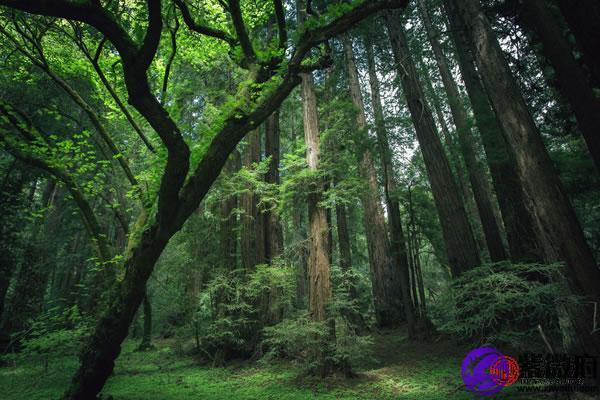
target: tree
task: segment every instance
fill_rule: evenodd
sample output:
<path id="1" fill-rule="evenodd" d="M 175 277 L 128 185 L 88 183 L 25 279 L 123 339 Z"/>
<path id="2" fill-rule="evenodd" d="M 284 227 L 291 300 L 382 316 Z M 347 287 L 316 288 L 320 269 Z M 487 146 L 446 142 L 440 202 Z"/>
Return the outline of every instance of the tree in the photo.
<path id="1" fill-rule="evenodd" d="M 393 265 L 398 261 L 390 259 L 390 247 L 383 211 L 379 197 L 379 187 L 374 162 L 374 158 L 369 145 L 368 133 L 365 110 L 351 41 L 347 35 L 343 39 L 349 84 L 350 97 L 356 110 L 356 120 L 360 146 L 356 149 L 361 165 L 361 173 L 363 181 L 367 184 L 368 190 L 364 190 L 361 198 L 364 211 L 363 218 L 363 224 L 367 240 L 376 313 L 378 325 L 382 327 L 390 327 L 397 326 L 400 321 L 404 319 L 402 309 L 402 303 L 397 293 L 402 293 L 400 286 L 401 265 Z"/>
<path id="2" fill-rule="evenodd" d="M 392 47 L 393 56 L 398 68 L 398 73 L 415 128 L 431 186 L 443 233 L 449 265 L 453 275 L 457 276 L 480 263 L 479 255 L 470 224 L 447 159 L 438 136 L 431 112 L 423 93 L 414 62 L 408 49 L 408 45 L 399 14 L 392 11 L 384 16 Z"/>
<path id="3" fill-rule="evenodd" d="M 279 170 L 280 160 L 280 132 L 279 109 L 268 118 L 265 128 L 265 156 L 270 157 L 269 168 L 266 177 L 266 182 L 272 184 L 276 185 L 280 184 Z M 283 231 L 279 217 L 275 211 L 268 209 L 265 213 L 265 228 L 264 232 L 265 256 L 267 263 L 282 254 L 284 245 L 283 240 Z"/>
<path id="4" fill-rule="evenodd" d="M 302 63 L 312 49 L 333 36 L 340 34 L 361 20 L 382 9 L 403 7 L 407 1 L 384 0 L 360 3 L 341 15 L 318 27 L 304 30 L 283 69 L 277 73 L 284 60 L 280 55 L 265 58 L 255 52 L 237 0 L 228 1 L 228 10 L 236 37 L 226 32 L 196 23 L 184 2 L 177 2 L 187 27 L 205 36 L 210 36 L 240 49 L 240 63 L 248 72 L 248 77 L 255 85 L 243 86 L 238 93 L 238 102 L 223 113 L 222 123 L 211 134 L 212 139 L 190 174 L 190 150 L 178 127 L 151 91 L 146 74 L 158 47 L 163 25 L 161 0 L 148 0 L 148 21 L 142 43 L 137 43 L 108 9 L 98 2 L 73 3 L 61 0 L 31 1 L 1 0 L 0 5 L 31 13 L 80 21 L 90 25 L 105 35 L 119 53 L 130 102 L 155 130 L 166 150 L 167 156 L 157 195 L 156 210 L 124 264 L 125 275 L 112 294 L 109 304 L 99 321 L 81 357 L 81 365 L 64 397 L 71 399 L 93 399 L 101 389 L 111 372 L 132 319 L 144 296 L 146 283 L 158 258 L 168 242 L 198 206 L 238 142 L 276 110 L 294 87 L 301 82 L 298 73 L 320 67 L 320 63 L 308 65 Z M 286 47 L 287 30 L 279 29 L 280 48 Z M 278 12 L 281 29 L 285 26 L 283 14 Z M 283 9 L 279 3 L 277 9 Z"/>
<path id="5" fill-rule="evenodd" d="M 473 57 L 460 22 L 455 14 L 447 11 L 450 23 L 450 31 L 456 50 L 457 61 L 460 69 L 475 117 L 475 121 L 481 137 L 497 198 L 507 234 L 507 239 L 511 260 L 516 262 L 521 261 L 542 261 L 540 238 L 536 228 L 536 222 L 528 206 L 529 201 L 520 181 L 513 156 L 503 136 L 495 114 L 491 107 L 488 97 L 474 63 Z"/>
<path id="6" fill-rule="evenodd" d="M 241 218 L 241 249 L 242 267 L 250 272 L 257 265 L 265 262 L 265 250 L 264 235 L 265 229 L 263 216 L 258 207 L 259 199 L 257 194 L 249 187 L 246 192 L 241 195 L 240 204 L 243 211 Z M 245 168 L 252 169 L 260 160 L 260 150 L 261 146 L 259 128 L 247 134 L 247 146 L 244 152 L 242 164 Z"/>
<path id="7" fill-rule="evenodd" d="M 381 99 L 379 79 L 377 75 L 373 44 L 369 36 L 365 34 L 365 42 L 372 104 L 375 120 L 375 130 L 377 135 L 379 152 L 382 165 L 382 171 L 385 197 L 388 213 L 388 222 L 393 259 L 397 267 L 404 311 L 406 316 L 409 338 L 415 335 L 415 314 L 413 306 L 410 300 L 409 279 L 409 262 L 407 257 L 406 242 L 400 212 L 400 205 L 397 195 L 397 188 L 392 157 L 392 150 L 389 143 Z"/>
<path id="8" fill-rule="evenodd" d="M 506 140 L 515 156 L 520 178 L 531 197 L 535 213 L 542 227 L 544 236 L 555 253 L 555 258 L 566 263 L 565 273 L 570 289 L 575 294 L 585 296 L 591 301 L 597 301 L 600 294 L 599 286 L 600 274 L 572 207 L 559 179 L 537 128 L 510 71 L 501 49 L 479 2 L 475 0 L 456 1 L 448 0 L 449 12 L 458 14 L 474 51 L 474 58 Z M 596 352 L 600 349 L 599 333 L 591 334 L 590 319 L 583 310 L 571 310 L 571 316 L 582 347 L 585 351 Z M 552 259 L 552 255 L 546 254 L 547 258 Z"/>
<path id="9" fill-rule="evenodd" d="M 600 5 L 595 0 L 581 0 L 577 1 L 559 0 L 557 2 L 563 15 L 576 39 L 577 44 L 583 55 L 584 62 L 588 68 L 592 77 L 595 87 L 600 87 L 600 60 L 597 49 L 600 47 L 600 40 L 597 34 L 600 28 Z"/>
<path id="10" fill-rule="evenodd" d="M 431 21 L 425 0 L 419 0 L 418 4 L 425 27 L 444 86 L 456 128 L 460 145 L 467 170 L 485 237 L 490 257 L 493 262 L 499 262 L 507 258 L 502 239 L 498 222 L 495 217 L 493 199 L 491 191 L 484 170 L 484 166 L 478 156 L 471 127 L 467 117 L 467 111 L 461 100 L 457 84 L 453 78 L 445 55 L 437 38 L 438 34 Z"/>
<path id="11" fill-rule="evenodd" d="M 562 96 L 569 104 L 577 120 L 578 127 L 581 132 L 596 168 L 600 171 L 600 139 L 596 133 L 597 128 L 600 124 L 600 100 L 594 93 L 592 83 L 583 68 L 578 64 L 573 55 L 571 46 L 563 35 L 560 28 L 560 21 L 555 16 L 547 3 L 539 0 L 525 2 L 516 11 L 519 21 L 532 36 L 533 41 L 541 44 L 541 51 L 555 71 L 559 90 Z"/>

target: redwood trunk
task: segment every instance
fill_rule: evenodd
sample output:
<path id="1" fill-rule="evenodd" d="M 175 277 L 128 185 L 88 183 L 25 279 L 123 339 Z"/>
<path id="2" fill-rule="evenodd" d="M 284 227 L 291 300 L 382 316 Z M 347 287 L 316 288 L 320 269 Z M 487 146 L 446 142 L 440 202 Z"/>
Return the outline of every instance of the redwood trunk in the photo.
<path id="1" fill-rule="evenodd" d="M 566 263 L 565 274 L 572 292 L 577 295 L 586 296 L 588 301 L 597 302 L 600 298 L 600 273 L 586 241 L 574 211 L 565 192 L 538 130 L 506 62 L 502 50 L 477 0 L 448 0 L 452 12 L 457 12 L 466 28 L 466 32 L 473 45 L 475 60 L 506 139 L 515 155 L 518 171 L 527 191 L 531 196 L 535 213 L 539 220 L 544 234 L 559 260 Z M 569 310 L 582 348 L 592 354 L 600 353 L 600 333 L 592 334 L 592 309 L 580 308 Z"/>
<path id="2" fill-rule="evenodd" d="M 522 3 L 524 14 L 523 20 L 528 30 L 533 31 L 535 38 L 541 43 L 543 54 L 555 70 L 560 92 L 570 105 L 575 115 L 579 127 L 596 168 L 600 172 L 600 99 L 594 94 L 591 83 L 583 70 L 573 57 L 571 47 L 559 29 L 559 23 L 553 15 L 545 1 L 539 0 L 529 0 Z M 596 15 L 598 19 L 597 30 L 593 36 L 600 36 L 600 12 Z M 595 51 L 595 58 L 600 50 L 598 46 Z M 600 47 L 600 40 L 596 40 L 598 45 Z M 600 10 L 600 6 L 596 6 L 596 10 Z"/>
<path id="3" fill-rule="evenodd" d="M 542 259 L 541 248 L 538 244 L 538 234 L 536 230 L 535 220 L 528 206 L 529 202 L 518 175 L 515 159 L 502 133 L 501 128 L 489 102 L 488 95 L 483 87 L 472 56 L 462 23 L 455 13 L 449 12 L 446 6 L 446 12 L 449 17 L 450 25 L 450 31 L 456 47 L 458 64 L 466 87 L 486 155 L 506 232 L 511 260 L 515 262 L 536 262 Z"/>
<path id="4" fill-rule="evenodd" d="M 392 327 L 398 325 L 403 319 L 400 279 L 401 267 L 393 264 L 397 261 L 390 258 L 390 244 L 387 237 L 385 221 L 382 207 L 380 203 L 378 182 L 372 154 L 368 144 L 368 133 L 366 119 L 357 68 L 355 64 L 351 41 L 346 35 L 343 40 L 346 58 L 350 95 L 356 111 L 356 120 L 361 142 L 357 150 L 360 158 L 360 169 L 362 179 L 366 182 L 368 189 L 363 191 L 361 200 L 363 207 L 363 224 L 366 236 L 367 242 L 377 323 L 381 327 Z"/>
<path id="5" fill-rule="evenodd" d="M 430 19 L 428 10 L 424 0 L 419 0 L 419 5 L 422 17 L 446 93 L 458 136 L 460 146 L 467 170 L 470 183 L 472 188 L 488 251 L 492 262 L 498 262 L 508 258 L 504 247 L 498 222 L 495 215 L 492 194 L 474 143 L 475 139 L 467 116 L 467 112 L 460 99 L 460 93 L 451 72 L 445 55 L 437 38 L 438 34 Z"/>
<path id="6" fill-rule="evenodd" d="M 277 110 L 266 120 L 265 147 L 265 155 L 271 158 L 269 165 L 269 169 L 266 175 L 266 183 L 279 185 L 280 181 L 279 173 L 280 155 L 280 139 L 279 110 Z M 265 258 L 267 262 L 271 262 L 275 258 L 282 254 L 283 250 L 283 231 L 279 217 L 274 210 L 268 210 L 265 214 L 265 224 L 264 233 L 265 241 L 264 245 L 265 249 Z"/>
<path id="7" fill-rule="evenodd" d="M 402 225 L 399 201 L 396 194 L 397 185 L 394 176 L 392 150 L 389 143 L 381 100 L 379 79 L 377 75 L 373 47 L 370 38 L 366 37 L 366 50 L 372 103 L 375 119 L 375 129 L 378 140 L 378 146 L 382 167 L 385 197 L 388 213 L 388 218 L 392 255 L 398 269 L 403 305 L 407 321 L 409 338 L 414 336 L 416 327 L 414 306 L 410 301 L 409 268 L 405 236 Z"/>
<path id="8" fill-rule="evenodd" d="M 308 203 L 309 229 L 309 246 L 308 269 L 309 295 L 308 308 L 313 321 L 326 321 L 326 306 L 331 296 L 328 232 L 326 209 L 319 205 L 323 188 L 323 182 L 315 182 L 316 188 L 309 196 Z M 304 130 L 307 153 L 307 161 L 310 171 L 317 172 L 320 164 L 320 145 L 317 103 L 312 75 L 308 74 L 302 74 L 302 97 Z"/>
<path id="9" fill-rule="evenodd" d="M 246 192 L 241 195 L 241 207 L 243 211 L 241 219 L 241 250 L 242 266 L 245 270 L 250 271 L 257 265 L 265 262 L 263 237 L 264 228 L 262 215 L 258 208 L 258 197 L 253 191 L 253 187 L 248 187 Z M 247 135 L 247 145 L 243 157 L 243 166 L 247 168 L 252 168 L 253 164 L 260 161 L 260 142 L 259 129 L 255 129 Z"/>
<path id="10" fill-rule="evenodd" d="M 401 79 L 404 93 L 413 121 L 429 178 L 434 199 L 441 223 L 450 268 L 454 276 L 458 276 L 463 272 L 478 265 L 480 260 L 474 236 L 456 184 L 437 132 L 431 112 L 423 93 L 414 62 L 410 53 L 398 13 L 390 12 L 386 15 L 386 24 L 388 28 L 394 59 L 398 66 L 398 73 Z"/>

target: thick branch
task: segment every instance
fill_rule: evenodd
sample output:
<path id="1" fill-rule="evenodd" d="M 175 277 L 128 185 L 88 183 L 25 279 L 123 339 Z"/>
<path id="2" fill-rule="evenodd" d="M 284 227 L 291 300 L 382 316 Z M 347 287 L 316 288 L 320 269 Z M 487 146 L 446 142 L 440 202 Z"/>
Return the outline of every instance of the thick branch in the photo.
<path id="1" fill-rule="evenodd" d="M 387 9 L 398 9 L 406 7 L 408 0 L 381 0 L 377 1 L 365 1 L 348 12 L 329 23 L 320 27 L 306 30 L 302 33 L 297 46 L 290 62 L 292 64 L 300 65 L 303 60 L 310 49 L 346 31 L 359 22 L 380 11 Z"/>
<path id="2" fill-rule="evenodd" d="M 177 40 L 176 36 L 179 28 L 179 22 L 176 16 L 175 19 L 175 24 L 174 28 L 170 29 L 171 47 L 171 52 L 168 59 L 165 69 L 162 86 L 160 101 L 164 105 L 166 99 L 166 95 L 167 91 L 171 68 L 177 53 Z"/>
<path id="3" fill-rule="evenodd" d="M 285 15 L 285 10 L 283 4 L 281 0 L 273 0 L 275 12 L 277 18 L 277 22 L 279 39 L 279 48 L 284 49 L 286 48 L 287 40 L 287 33 Z"/>
<path id="4" fill-rule="evenodd" d="M 101 40 L 93 56 L 92 56 L 84 42 L 83 38 L 72 38 L 88 60 L 89 60 L 101 81 L 125 117 L 146 146 L 152 153 L 157 152 L 141 128 L 135 120 L 110 83 L 99 64 L 99 59 L 106 40 L 106 36 Z"/>
<path id="5" fill-rule="evenodd" d="M 90 1 L 44 0 L 0 0 L 0 5 L 6 6 L 15 9 L 34 14 L 63 18 L 84 22 L 92 26 L 109 38 L 118 50 L 122 57 L 133 60 L 138 52 L 138 47 L 123 28 L 118 24 L 111 14 L 100 5 L 100 2 Z"/>
<path id="6" fill-rule="evenodd" d="M 139 67 L 146 71 L 150 65 L 157 51 L 160 40 L 162 28 L 161 0 L 147 0 L 148 8 L 148 27 L 142 45 L 136 58 Z"/>
<path id="7" fill-rule="evenodd" d="M 201 34 L 223 40 L 232 46 L 235 46 L 237 43 L 236 39 L 231 36 L 227 33 L 223 31 L 202 25 L 196 22 L 193 18 L 186 3 L 182 0 L 174 0 L 175 4 L 180 10 L 182 14 L 183 20 L 190 30 L 194 31 Z"/>
<path id="8" fill-rule="evenodd" d="M 244 55 L 251 65 L 256 59 L 256 55 L 251 43 L 246 27 L 245 23 L 244 23 L 239 0 L 229 0 L 229 8 L 234 28 Z"/>
<path id="9" fill-rule="evenodd" d="M 332 37 L 344 32 L 358 22 L 383 9 L 400 8 L 407 4 L 409 0 L 385 0 L 373 2 L 366 2 L 341 17 L 322 27 L 306 31 L 302 36 L 296 51 L 291 61 L 288 65 L 288 70 L 282 81 L 276 89 L 249 113 L 237 110 L 225 122 L 224 126 L 211 143 L 207 151 L 182 191 L 181 197 L 182 205 L 178 211 L 177 220 L 181 225 L 197 207 L 218 175 L 229 155 L 238 143 L 249 131 L 254 129 L 258 126 L 281 105 L 283 101 L 300 81 L 298 74 L 306 68 L 316 68 L 321 65 L 302 66 L 303 59 L 310 49 Z"/>

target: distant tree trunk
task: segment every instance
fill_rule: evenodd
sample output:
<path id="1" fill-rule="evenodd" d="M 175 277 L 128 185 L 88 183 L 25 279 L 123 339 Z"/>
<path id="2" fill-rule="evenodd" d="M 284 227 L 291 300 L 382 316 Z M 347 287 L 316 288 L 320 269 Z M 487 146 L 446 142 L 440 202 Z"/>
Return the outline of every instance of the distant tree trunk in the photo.
<path id="1" fill-rule="evenodd" d="M 563 15 L 567 22 L 571 31 L 575 36 L 578 48 L 582 52 L 585 65 L 589 68 L 593 81 L 595 87 L 600 88 L 600 34 L 600 3 L 596 0 L 556 0 Z"/>
<path id="2" fill-rule="evenodd" d="M 511 260 L 515 262 L 533 262 L 542 260 L 541 247 L 538 243 L 538 235 L 535 219 L 530 210 L 529 203 L 516 169 L 516 161 L 504 138 L 494 112 L 489 102 L 488 95 L 483 87 L 472 56 L 462 23 L 456 14 L 448 11 L 446 6 L 446 13 L 449 18 L 451 35 L 456 47 L 458 64 L 469 96 L 478 129 L 481 136 L 495 191 L 506 230 Z"/>
<path id="3" fill-rule="evenodd" d="M 524 23 L 526 29 L 534 34 L 534 39 L 542 44 L 542 53 L 552 66 L 556 73 L 559 91 L 568 102 L 575 115 L 579 127 L 596 168 L 600 172 L 600 135 L 598 131 L 600 127 L 600 99 L 594 94 L 592 86 L 585 72 L 573 57 L 571 47 L 559 28 L 559 24 L 544 0 L 530 0 L 522 2 L 524 14 L 520 20 Z M 594 36 L 600 36 L 600 12 L 596 15 L 598 19 L 597 26 Z M 597 54 L 600 50 L 599 46 L 595 51 L 595 57 L 600 58 Z M 596 5 L 596 9 L 600 11 L 600 6 Z M 600 40 L 597 40 L 597 45 L 600 46 Z M 593 7 L 588 11 L 593 12 Z"/>
<path id="4" fill-rule="evenodd" d="M 8 170 L 0 188 L 0 233 L 2 240 L 0 240 L 0 322 L 2 319 L 6 295 L 10 282 L 12 276 L 16 269 L 17 259 L 15 252 L 17 247 L 18 235 L 19 214 L 22 210 L 20 204 L 24 202 L 22 193 L 26 183 L 26 175 L 21 171 L 15 168 L 17 162 L 13 162 Z"/>
<path id="5" fill-rule="evenodd" d="M 276 184 L 280 183 L 279 173 L 280 155 L 280 140 L 279 109 L 268 118 L 266 123 L 265 144 L 265 155 L 271 158 L 268 171 L 265 178 L 267 183 Z M 279 217 L 275 211 L 269 210 L 264 214 L 265 218 L 265 258 L 267 262 L 271 262 L 275 258 L 282 254 L 283 250 L 283 231 Z"/>
<path id="6" fill-rule="evenodd" d="M 409 271 L 409 263 L 407 255 L 406 241 L 402 225 L 400 210 L 400 204 L 396 192 L 396 182 L 394 178 L 395 174 L 393 169 L 392 150 L 388 139 L 380 92 L 380 85 L 376 70 L 375 57 L 373 51 L 373 46 L 369 37 L 365 35 L 365 43 L 371 92 L 371 97 L 375 120 L 375 129 L 378 140 L 378 146 L 382 167 L 384 190 L 388 213 L 388 218 L 392 255 L 398 269 L 400 287 L 402 296 L 403 307 L 406 317 L 409 337 L 414 337 L 416 327 L 415 312 L 410 300 Z"/>
<path id="7" fill-rule="evenodd" d="M 447 253 L 449 265 L 453 275 L 457 276 L 469 269 L 479 265 L 480 259 L 473 233 L 449 164 L 438 136 L 432 115 L 424 96 L 413 60 L 411 56 L 401 22 L 399 14 L 394 12 L 389 12 L 386 16 L 386 24 L 388 28 L 394 59 L 398 66 L 398 73 L 401 79 L 405 97 L 409 107 L 425 163 L 433 195 L 439 215 Z"/>
<path id="8" fill-rule="evenodd" d="M 368 189 L 363 191 L 362 195 L 363 215 L 363 224 L 366 236 L 370 263 L 373 293 L 377 323 L 381 327 L 395 327 L 404 319 L 402 305 L 400 280 L 401 266 L 393 266 L 396 261 L 390 258 L 390 246 L 386 232 L 385 220 L 379 197 L 379 190 L 373 155 L 368 145 L 369 139 L 364 107 L 357 70 L 355 63 L 351 39 L 347 36 L 343 36 L 343 42 L 345 51 L 349 83 L 350 95 L 356 111 L 356 122 L 362 143 L 358 144 L 357 153 L 360 158 L 360 165 L 361 177 L 368 184 Z"/>
<path id="9" fill-rule="evenodd" d="M 31 235 L 24 250 L 25 257 L 15 278 L 15 285 L 2 321 L 0 331 L 5 335 L 11 335 L 22 331 L 29 326 L 31 319 L 35 318 L 42 310 L 44 296 L 49 276 L 50 269 L 45 261 L 49 255 L 43 252 L 47 250 L 45 232 L 48 221 L 41 220 L 34 224 Z M 54 182 L 50 181 L 46 185 L 42 195 L 40 209 L 44 210 L 50 206 L 56 186 Z M 50 217 L 55 217 L 55 215 L 46 215 L 46 219 Z M 56 214 L 51 209 L 48 214 Z"/>
<path id="10" fill-rule="evenodd" d="M 241 250 L 242 266 L 245 270 L 250 271 L 257 265 L 265 262 L 264 251 L 264 231 L 263 218 L 258 208 L 258 198 L 251 187 L 249 191 L 241 195 L 241 207 L 243 211 L 241 218 Z M 260 142 L 259 129 L 256 129 L 247 135 L 247 145 L 243 157 L 243 163 L 244 167 L 249 168 L 255 163 L 260 162 Z"/>
<path id="11" fill-rule="evenodd" d="M 546 237 L 560 260 L 566 262 L 565 275 L 572 292 L 577 295 L 586 296 L 588 301 L 595 302 L 600 301 L 600 273 L 586 241 L 574 211 L 564 190 L 537 128 L 514 79 L 498 42 L 477 0 L 447 0 L 450 6 L 450 11 L 458 14 L 466 28 L 466 32 L 473 45 L 475 60 L 506 139 L 515 155 L 520 176 L 533 202 L 534 209 Z M 580 305 L 569 310 L 582 350 L 595 354 L 600 353 L 600 332 L 592 333 L 592 309 L 587 313 Z"/>
<path id="12" fill-rule="evenodd" d="M 153 348 L 152 341 L 152 308 L 150 300 L 148 294 L 146 294 L 143 299 L 143 315 L 144 319 L 142 340 L 138 348 L 139 351 L 145 351 Z M 145 291 L 147 292 L 147 287 Z"/>
<path id="13" fill-rule="evenodd" d="M 294 234 L 294 241 L 296 249 L 296 256 L 297 260 L 296 271 L 296 305 L 301 309 L 308 295 L 307 283 L 308 267 L 308 249 L 306 244 L 307 240 L 307 233 L 302 225 L 303 213 L 299 205 L 296 206 L 292 214 L 292 223 Z"/>
<path id="14" fill-rule="evenodd" d="M 220 256 L 222 264 L 229 270 L 234 270 L 237 266 L 237 239 L 235 229 L 237 222 L 237 218 L 233 211 L 238 207 L 238 195 L 230 196 L 221 202 L 220 207 L 220 227 L 219 231 L 220 237 Z M 236 150 L 230 156 L 223 170 L 225 177 L 229 177 L 239 171 L 241 167 L 240 153 Z"/>
<path id="15" fill-rule="evenodd" d="M 352 262 L 350 240 L 348 225 L 346 206 L 342 204 L 336 204 L 336 218 L 338 239 L 339 259 L 340 268 L 344 271 L 350 270 L 352 266 Z"/>
<path id="16" fill-rule="evenodd" d="M 438 33 L 431 22 L 426 4 L 424 0 L 418 2 L 422 17 L 447 96 L 449 104 L 456 128 L 463 157 L 467 168 L 469 180 L 472 188 L 490 257 L 493 262 L 498 262 L 508 258 L 502 240 L 500 228 L 495 216 L 491 191 L 474 143 L 474 139 L 468 119 L 466 110 L 461 101 L 459 90 L 448 65 L 446 57 L 437 38 Z"/>
<path id="17" fill-rule="evenodd" d="M 442 137 L 450 159 L 451 165 L 454 169 L 457 184 L 462 194 L 466 210 L 470 216 L 476 214 L 476 207 L 472 192 L 467 183 L 466 173 L 464 169 L 463 162 L 458 150 L 458 145 L 450 131 L 440 104 L 440 100 L 432 84 L 430 75 L 426 72 L 422 77 L 425 88 L 430 94 L 430 99 L 436 116 L 441 129 Z M 427 69 L 427 67 L 421 54 L 419 62 L 422 69 Z"/>

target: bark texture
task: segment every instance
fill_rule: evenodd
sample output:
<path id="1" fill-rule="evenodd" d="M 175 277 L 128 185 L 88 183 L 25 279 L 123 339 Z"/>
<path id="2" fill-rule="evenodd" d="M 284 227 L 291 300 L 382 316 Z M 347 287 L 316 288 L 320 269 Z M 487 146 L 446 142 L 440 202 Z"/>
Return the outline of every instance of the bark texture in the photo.
<path id="1" fill-rule="evenodd" d="M 321 193 L 324 187 L 323 182 L 317 180 L 309 196 L 308 204 L 309 232 L 308 280 L 309 284 L 308 292 L 309 296 L 308 307 L 312 319 L 316 321 L 326 321 L 326 315 L 325 307 L 331 296 L 328 233 L 326 210 L 318 204 L 321 199 Z M 301 86 L 302 92 L 303 116 L 307 163 L 311 171 L 316 173 L 319 167 L 320 159 L 320 151 L 319 128 L 317 104 L 312 75 L 308 74 L 301 74 L 302 82 Z"/>

